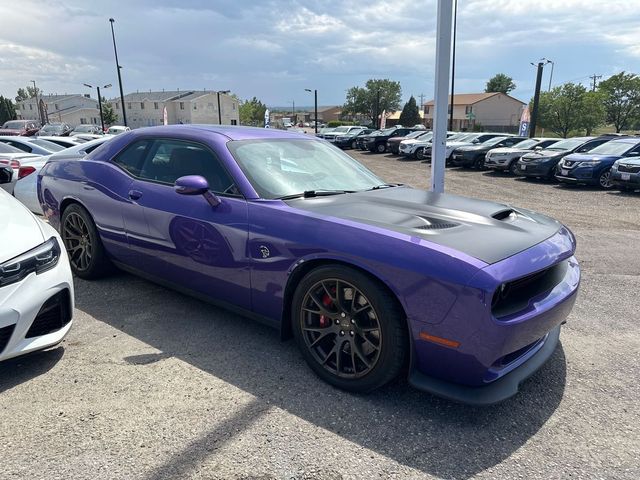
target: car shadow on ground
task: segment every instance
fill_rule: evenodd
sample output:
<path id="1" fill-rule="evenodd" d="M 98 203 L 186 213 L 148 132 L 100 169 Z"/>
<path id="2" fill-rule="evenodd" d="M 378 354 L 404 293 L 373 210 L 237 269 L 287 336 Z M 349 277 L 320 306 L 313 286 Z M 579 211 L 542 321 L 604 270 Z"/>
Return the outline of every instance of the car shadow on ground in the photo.
<path id="1" fill-rule="evenodd" d="M 368 395 L 355 395 L 335 389 L 316 378 L 305 364 L 293 341 L 281 342 L 278 332 L 251 320 L 127 274 L 121 273 L 99 281 L 89 282 L 76 279 L 76 308 L 159 350 L 159 354 L 143 355 L 130 351 L 123 360 L 144 367 L 148 364 L 170 357 L 176 357 L 255 396 L 257 401 L 251 408 L 257 412 L 274 405 L 365 448 L 373 450 L 402 464 L 442 478 L 464 479 L 499 463 L 516 451 L 541 428 L 557 408 L 563 396 L 566 371 L 565 357 L 561 345 L 545 366 L 525 383 L 517 396 L 501 404 L 483 408 L 461 405 L 414 390 L 403 379 Z M 201 461 L 202 452 L 218 442 L 228 442 L 228 429 L 222 434 L 218 426 L 170 459 L 162 466 L 162 471 L 187 472 Z M 253 425 L 253 420 L 240 419 L 232 431 L 237 432 Z"/>
<path id="2" fill-rule="evenodd" d="M 54 367 L 62 357 L 65 349 L 60 346 L 51 349 L 37 352 L 0 362 L 0 393 L 7 391 L 16 386 L 31 380 L 41 375 L 46 373 Z"/>

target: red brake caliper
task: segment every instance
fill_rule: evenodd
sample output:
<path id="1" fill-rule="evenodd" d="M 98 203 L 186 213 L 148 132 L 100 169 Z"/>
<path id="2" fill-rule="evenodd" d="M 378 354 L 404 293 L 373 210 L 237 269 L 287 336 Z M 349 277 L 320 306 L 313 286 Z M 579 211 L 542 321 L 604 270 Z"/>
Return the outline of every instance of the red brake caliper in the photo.
<path id="1" fill-rule="evenodd" d="M 331 297 L 326 293 L 325 293 L 322 298 L 322 302 L 325 307 L 328 307 L 333 303 Z M 328 326 L 331 322 L 330 319 L 327 318 L 323 315 L 321 315 L 319 320 L 320 326 L 320 327 L 324 327 Z"/>

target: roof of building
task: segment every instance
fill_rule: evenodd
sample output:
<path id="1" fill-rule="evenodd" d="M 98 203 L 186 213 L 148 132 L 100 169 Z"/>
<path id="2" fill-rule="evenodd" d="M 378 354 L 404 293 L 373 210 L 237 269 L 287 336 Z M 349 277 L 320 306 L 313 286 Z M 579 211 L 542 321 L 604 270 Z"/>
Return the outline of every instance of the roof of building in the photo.
<path id="1" fill-rule="evenodd" d="M 471 105 L 482 101 L 497 95 L 504 95 L 520 103 L 525 104 L 525 103 L 509 95 L 498 92 L 490 92 L 488 93 L 476 93 L 458 94 L 454 94 L 453 99 L 453 105 Z M 433 106 L 435 102 L 433 99 L 429 101 L 424 103 L 423 105 L 428 106 Z M 451 96 L 448 97 L 449 103 L 451 100 Z"/>
<path id="2" fill-rule="evenodd" d="M 386 115 L 387 120 L 399 120 L 402 110 L 398 110 L 388 115 Z M 420 110 L 418 112 L 421 119 L 424 119 L 424 114 L 423 110 L 418 109 Z"/>
<path id="3" fill-rule="evenodd" d="M 84 97 L 84 94 L 69 94 L 59 95 L 55 94 L 43 95 L 38 94 L 38 101 L 42 100 L 46 103 L 54 103 L 59 102 L 65 99 L 76 97 Z M 20 102 L 25 102 L 36 101 L 36 97 L 33 97 Z M 15 103 L 20 103 L 19 101 Z"/>
<path id="4" fill-rule="evenodd" d="M 153 91 L 129 93 L 124 96 L 124 102 L 141 102 L 145 101 L 156 102 L 165 102 L 179 100 L 183 101 L 185 100 L 189 101 L 204 95 L 217 92 L 211 90 L 189 90 L 163 91 Z M 118 102 L 120 98 L 116 97 L 109 100 L 111 102 Z"/>

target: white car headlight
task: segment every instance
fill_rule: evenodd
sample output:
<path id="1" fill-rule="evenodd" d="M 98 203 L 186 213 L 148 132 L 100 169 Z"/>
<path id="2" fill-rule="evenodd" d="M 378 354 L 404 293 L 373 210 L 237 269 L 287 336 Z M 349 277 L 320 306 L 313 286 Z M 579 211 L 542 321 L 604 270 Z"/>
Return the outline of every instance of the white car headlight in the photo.
<path id="1" fill-rule="evenodd" d="M 579 163 L 579 166 L 587 166 L 591 167 L 600 164 L 600 163 L 601 162 L 592 160 L 590 161 L 584 161 Z"/>
<path id="2" fill-rule="evenodd" d="M 59 244 L 55 237 L 51 237 L 48 241 L 12 259 L 0 264 L 0 287 L 21 281 L 31 273 L 39 274 L 53 268 L 57 264 L 60 257 L 61 251 Z"/>

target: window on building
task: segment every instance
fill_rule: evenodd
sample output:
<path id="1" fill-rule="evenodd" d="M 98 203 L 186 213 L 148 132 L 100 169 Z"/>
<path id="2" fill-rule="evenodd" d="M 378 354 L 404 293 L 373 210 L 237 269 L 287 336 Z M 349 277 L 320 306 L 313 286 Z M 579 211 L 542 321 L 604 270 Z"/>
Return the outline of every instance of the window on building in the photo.
<path id="1" fill-rule="evenodd" d="M 144 102 L 140 102 L 140 108 L 142 109 L 146 108 L 144 106 Z"/>
<path id="2" fill-rule="evenodd" d="M 158 102 L 154 102 L 154 109 L 158 110 L 159 108 Z"/>
<path id="3" fill-rule="evenodd" d="M 184 102 L 179 102 L 179 106 L 180 110 L 184 110 Z"/>
<path id="4" fill-rule="evenodd" d="M 197 105 L 194 101 L 193 108 L 193 110 L 197 110 Z"/>
<path id="5" fill-rule="evenodd" d="M 467 105 L 465 108 L 465 114 L 468 114 L 472 112 L 472 107 L 471 105 Z"/>
<path id="6" fill-rule="evenodd" d="M 133 108 L 132 107 L 132 106 L 131 102 L 128 102 L 127 107 L 129 109 Z"/>
<path id="7" fill-rule="evenodd" d="M 29 104 L 29 109 L 32 110 L 33 110 L 33 104 Z"/>
<path id="8" fill-rule="evenodd" d="M 119 109 L 119 102 L 116 102 L 115 107 L 117 109 Z"/>
<path id="9" fill-rule="evenodd" d="M 55 110 L 59 110 L 59 107 L 57 103 L 54 104 Z"/>
<path id="10" fill-rule="evenodd" d="M 425 114 L 429 114 L 430 112 L 430 106 L 425 106 L 424 108 L 424 112 Z"/>
<path id="11" fill-rule="evenodd" d="M 237 125 L 237 120 L 233 119 L 231 119 L 231 125 Z"/>
<path id="12" fill-rule="evenodd" d="M 235 112 L 236 108 L 236 104 L 234 102 L 232 105 L 232 108 Z"/>
<path id="13" fill-rule="evenodd" d="M 87 122 L 86 118 L 81 117 L 80 119 L 80 123 L 82 124 L 86 124 Z"/>

